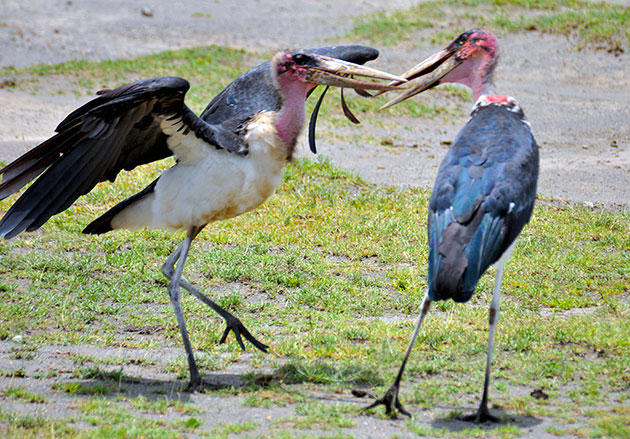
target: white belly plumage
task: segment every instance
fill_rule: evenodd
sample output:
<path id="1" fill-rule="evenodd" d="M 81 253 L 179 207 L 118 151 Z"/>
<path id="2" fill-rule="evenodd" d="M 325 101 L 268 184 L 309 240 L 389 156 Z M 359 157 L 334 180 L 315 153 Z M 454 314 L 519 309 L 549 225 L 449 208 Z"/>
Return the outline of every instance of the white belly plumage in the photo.
<path id="1" fill-rule="evenodd" d="M 250 148 L 247 156 L 239 156 L 223 150 L 219 150 L 197 138 L 192 132 L 184 135 L 177 131 L 180 121 L 162 122 L 163 131 L 169 135 L 168 144 L 178 158 L 178 164 L 164 172 L 158 180 L 154 192 L 140 199 L 114 217 L 111 223 L 114 228 L 136 229 L 146 227 L 174 230 L 186 229 L 192 226 L 202 226 L 211 222 L 234 217 L 254 209 L 264 202 L 281 182 L 282 170 L 286 160 L 282 152 L 286 147 L 276 134 L 273 113 L 262 113 L 248 125 L 245 140 Z"/>

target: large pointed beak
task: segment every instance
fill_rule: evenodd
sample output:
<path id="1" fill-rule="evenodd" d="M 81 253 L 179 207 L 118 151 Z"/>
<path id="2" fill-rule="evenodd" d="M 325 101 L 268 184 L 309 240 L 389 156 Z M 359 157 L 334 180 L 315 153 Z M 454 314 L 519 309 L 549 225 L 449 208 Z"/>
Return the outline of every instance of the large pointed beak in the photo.
<path id="1" fill-rule="evenodd" d="M 422 76 L 422 80 L 417 84 L 407 90 L 381 107 L 380 110 L 390 107 L 424 91 L 440 84 L 440 80 L 453 70 L 459 66 L 464 60 L 454 56 L 456 52 L 452 50 L 445 49 L 438 52 L 421 62 L 401 76 L 407 80 L 411 80 Z M 399 85 L 400 83 L 393 82 L 388 85 Z"/>
<path id="2" fill-rule="evenodd" d="M 308 65 L 302 66 L 306 72 L 306 81 L 312 83 L 337 87 L 341 87 L 352 88 L 358 90 L 388 90 L 401 89 L 398 85 L 407 81 L 405 78 L 365 66 L 352 63 L 333 58 L 317 55 L 309 54 L 311 61 Z M 373 82 L 358 80 L 349 76 L 359 76 L 369 78 L 389 80 L 398 82 L 396 85 L 381 84 Z"/>

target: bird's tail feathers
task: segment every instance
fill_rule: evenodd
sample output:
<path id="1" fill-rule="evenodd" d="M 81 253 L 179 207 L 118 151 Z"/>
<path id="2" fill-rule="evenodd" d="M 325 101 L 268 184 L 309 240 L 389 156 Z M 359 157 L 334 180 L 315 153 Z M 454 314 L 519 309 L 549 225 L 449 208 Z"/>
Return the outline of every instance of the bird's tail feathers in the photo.
<path id="1" fill-rule="evenodd" d="M 469 300 L 474 291 L 478 278 L 475 279 L 474 285 L 471 286 L 466 271 L 470 268 L 466 251 L 484 216 L 485 212 L 480 203 L 476 203 L 471 214 L 464 217 L 451 218 L 442 233 L 442 238 L 439 245 L 431 245 L 429 259 L 429 284 L 430 290 L 429 294 L 432 301 L 451 299 L 457 302 L 465 302 Z"/>
<path id="2" fill-rule="evenodd" d="M 99 217 L 86 226 L 82 233 L 87 234 L 103 234 L 113 230 L 112 224 L 111 223 L 114 217 L 131 205 L 147 195 L 153 192 L 157 183 L 158 179 L 156 179 L 148 186 L 140 192 L 132 196 L 117 204 Z"/>

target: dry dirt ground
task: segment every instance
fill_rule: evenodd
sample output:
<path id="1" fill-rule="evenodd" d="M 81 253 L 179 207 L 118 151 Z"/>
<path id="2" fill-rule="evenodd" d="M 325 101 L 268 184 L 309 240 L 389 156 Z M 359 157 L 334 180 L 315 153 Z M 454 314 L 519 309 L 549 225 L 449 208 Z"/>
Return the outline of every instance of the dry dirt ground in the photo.
<path id="1" fill-rule="evenodd" d="M 342 35 L 352 27 L 352 16 L 382 9 L 384 3 L 377 1 L 312 1 L 273 2 L 260 0 L 199 2 L 195 0 L 103 1 L 32 0 L 27 1 L 0 0 L 0 67 L 57 62 L 78 58 L 99 59 L 137 56 L 170 48 L 214 44 L 246 48 L 250 50 L 328 45 L 331 36 Z M 517 97 L 525 110 L 541 148 L 540 194 L 563 202 L 592 203 L 606 207 L 629 210 L 630 177 L 630 53 L 617 56 L 600 51 L 574 51 L 566 37 L 527 33 L 502 38 L 503 56 L 497 76 L 498 91 Z M 388 146 L 327 140 L 325 136 L 319 136 L 319 150 L 341 167 L 355 171 L 365 179 L 380 184 L 407 186 L 430 186 L 446 147 L 440 144 L 453 139 L 465 120 L 455 122 L 423 120 L 421 124 L 410 118 L 402 118 L 387 128 L 365 121 L 362 128 L 377 137 L 392 139 Z M 86 100 L 73 97 L 24 94 L 1 89 L 0 94 L 0 160 L 10 160 L 50 135 L 55 125 L 69 112 Z M 206 418 L 242 422 L 250 418 L 261 420 L 288 416 L 292 407 L 268 409 L 242 407 L 237 397 L 218 398 L 204 393 L 186 396 L 208 410 Z M 107 352 L 103 348 L 50 346 L 41 348 L 36 362 L 25 361 L 25 369 L 46 367 L 47 362 L 72 365 L 67 357 L 70 352 L 116 357 L 137 355 L 132 352 Z M 411 434 L 401 424 L 372 416 L 357 418 L 357 427 L 346 431 L 361 437 L 406 437 Z M 383 51 L 377 66 L 393 72 L 402 72 L 429 53 L 411 53 L 393 49 Z M 64 416 L 73 403 L 71 396 L 50 391 L 47 379 L 20 383 L 59 402 L 58 408 L 47 415 Z M 520 419 L 517 424 L 532 437 L 552 437 L 545 431 L 546 421 Z M 0 369 L 9 369 L 11 341 L 0 343 Z M 182 353 L 177 348 L 148 354 L 162 361 Z M 1 404 L 10 410 L 29 411 L 29 405 L 4 399 Z M 237 377 L 248 367 L 246 361 L 221 375 Z M 386 7 L 406 7 L 416 2 L 408 0 L 389 0 Z M 132 386 L 131 392 L 141 393 L 151 387 L 150 382 Z M 339 401 L 358 402 L 349 395 L 339 395 Z M 141 14 L 143 6 L 152 10 L 152 18 Z M 440 419 L 432 412 L 422 412 L 429 419 Z M 350 133 L 358 128 L 349 126 L 340 130 Z M 455 420 L 448 428 L 461 429 Z M 124 372 L 134 376 L 133 365 Z M 326 129 L 326 122 L 321 117 L 320 128 Z M 318 395 L 314 389 L 313 398 L 331 398 Z M 476 395 L 471 395 L 470 406 L 474 405 Z M 158 375 L 146 379 L 165 379 Z M 441 426 L 437 420 L 431 426 Z"/>

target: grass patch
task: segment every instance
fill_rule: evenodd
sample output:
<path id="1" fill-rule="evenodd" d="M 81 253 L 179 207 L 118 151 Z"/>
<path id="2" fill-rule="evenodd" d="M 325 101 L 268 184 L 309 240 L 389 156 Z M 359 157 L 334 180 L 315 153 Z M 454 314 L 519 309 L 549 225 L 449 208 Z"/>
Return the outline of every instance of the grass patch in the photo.
<path id="1" fill-rule="evenodd" d="M 220 423 L 220 426 L 214 428 L 210 431 L 211 437 L 215 437 L 218 439 L 227 439 L 234 436 L 231 435 L 238 435 L 245 432 L 252 431 L 256 430 L 259 425 L 256 421 L 251 420 L 246 422 L 238 423 Z"/>
<path id="2" fill-rule="evenodd" d="M 183 432 L 193 430 L 199 425 L 197 420 L 189 420 L 195 418 L 182 418 L 178 417 L 170 422 L 157 418 L 140 416 L 132 410 L 130 410 L 126 400 L 114 401 L 97 395 L 84 402 L 79 409 L 81 413 L 79 419 L 91 426 L 89 430 L 83 430 L 83 434 L 87 433 L 89 437 L 102 438 L 142 438 L 147 437 L 154 438 L 178 438 L 183 436 Z"/>
<path id="3" fill-rule="evenodd" d="M 276 430 L 289 429 L 292 431 L 298 430 L 311 430 L 315 429 L 324 431 L 335 430 L 339 432 L 343 429 L 347 429 L 356 425 L 354 420 L 349 419 L 349 415 L 354 414 L 354 408 L 346 405 L 340 404 L 330 405 L 317 402 L 305 402 L 297 405 L 295 412 L 296 416 L 289 418 L 280 418 L 273 421 L 271 428 Z"/>
<path id="4" fill-rule="evenodd" d="M 26 376 L 25 370 L 22 368 L 18 368 L 20 369 L 10 370 L 6 370 L 0 369 L 0 376 L 5 377 L 11 377 L 22 378 Z"/>
<path id="5" fill-rule="evenodd" d="M 24 415 L 17 414 L 6 410 L 0 407 L 0 430 L 6 439 L 64 438 L 79 438 L 81 433 L 68 425 L 66 421 L 52 420 L 48 419 L 42 416 Z"/>
<path id="6" fill-rule="evenodd" d="M 192 404 L 183 402 L 178 400 L 170 399 L 162 397 L 151 399 L 141 395 L 136 398 L 130 399 L 128 400 L 134 408 L 143 412 L 146 412 L 160 414 L 164 414 L 172 412 L 176 412 L 187 415 L 199 414 L 200 410 Z"/>
<path id="7" fill-rule="evenodd" d="M 572 36 L 578 49 L 589 46 L 617 53 L 622 52 L 628 48 L 630 41 L 630 28 L 626 25 L 630 20 L 630 7 L 604 2 L 599 3 L 577 0 L 564 0 L 556 2 L 545 0 L 434 0 L 421 3 L 406 10 L 396 10 L 389 13 L 376 13 L 355 20 L 355 25 L 346 37 L 390 46 L 404 42 L 413 42 L 420 41 L 425 45 L 443 44 L 452 39 L 459 33 L 473 27 L 488 27 L 501 33 L 533 31 Z M 430 29 L 430 35 L 420 39 L 417 34 L 424 29 Z M 448 25 L 443 22 L 445 15 L 449 17 Z M 457 30 L 453 31 L 453 23 L 457 23 Z"/>
<path id="8" fill-rule="evenodd" d="M 425 286 L 427 251 L 425 233 L 428 193 L 419 189 L 402 190 L 373 187 L 325 162 L 299 161 L 289 167 L 277 195 L 255 212 L 209 228 L 194 243 L 186 271 L 204 291 L 223 289 L 226 301 L 254 335 L 271 345 L 275 354 L 289 361 L 276 369 L 280 382 L 243 392 L 245 406 L 279 407 L 284 386 L 323 386 L 330 390 L 358 385 L 372 387 L 374 394 L 384 392 L 393 378 L 412 329 Z M 573 402 L 564 412 L 587 419 L 589 432 L 619 429 L 619 416 L 607 408 L 605 416 L 583 413 L 585 407 L 598 408 L 628 387 L 629 330 L 628 279 L 630 275 L 630 214 L 578 207 L 562 207 L 540 200 L 507 268 L 496 345 L 491 397 L 513 413 L 564 419 L 549 408 L 558 406 L 561 396 Z M 96 208 L 126 196 L 145 175 L 126 176 L 122 195 L 104 186 L 80 200 L 77 207 L 52 219 L 40 232 L 0 242 L 0 282 L 19 281 L 19 287 L 0 292 L 1 329 L 13 334 L 29 327 L 29 344 L 88 343 L 116 347 L 120 342 L 112 337 L 121 326 L 161 327 L 158 340 L 125 341 L 128 347 L 159 349 L 166 343 L 180 348 L 179 333 L 158 267 L 181 237 L 158 231 L 123 232 L 97 237 L 82 237 L 76 232 L 98 213 Z M 471 409 L 461 395 L 476 395 L 481 389 L 487 341 L 487 310 L 494 278 L 482 277 L 478 291 L 467 306 L 441 301 L 429 315 L 410 359 L 401 397 L 408 407 L 451 406 L 464 413 Z M 203 374 L 240 358 L 243 353 L 231 336 L 227 345 L 217 346 L 224 322 L 186 294 L 182 298 L 193 346 L 209 354 L 199 356 Z M 125 380 L 121 370 L 106 373 L 93 366 L 78 370 L 77 378 L 104 380 L 98 384 L 61 383 L 56 388 L 72 395 L 112 395 Z M 513 399 L 510 390 L 522 386 L 545 389 L 551 398 L 543 404 L 530 397 Z M 179 410 L 165 402 L 135 401 L 133 406 L 140 411 Z M 269 365 L 269 357 L 250 350 L 256 365 Z M 286 420 L 283 425 L 319 425 L 298 418 Z M 184 380 L 188 373 L 183 356 L 177 368 Z M 289 403 L 299 405 L 306 402 L 298 392 Z M 239 283 L 239 301 L 228 286 Z M 264 301 L 249 299 L 264 294 Z"/>
<path id="9" fill-rule="evenodd" d="M 55 93 L 54 84 L 58 84 L 60 93 L 67 93 L 67 89 L 80 96 L 93 95 L 97 89 L 112 88 L 136 80 L 148 77 L 167 76 L 179 76 L 187 79 L 192 84 L 186 98 L 187 104 L 196 111 L 201 111 L 209 101 L 208 96 L 214 96 L 239 75 L 264 60 L 244 50 L 234 49 L 218 46 L 209 46 L 167 51 L 130 59 L 98 61 L 77 60 L 56 64 L 42 64 L 20 69 L 10 68 L 0 69 L 0 77 L 15 77 L 16 89 L 40 91 L 42 87 L 47 87 L 49 92 Z"/>
<path id="10" fill-rule="evenodd" d="M 244 396 L 243 405 L 249 407 L 261 407 L 265 408 L 278 407 L 282 407 L 299 402 L 305 402 L 308 398 L 297 390 L 289 391 L 279 386 L 271 386 L 267 388 L 258 389 L 245 393 Z"/>
<path id="11" fill-rule="evenodd" d="M 67 382 L 65 383 L 59 383 L 53 384 L 52 388 L 65 392 L 71 395 L 106 395 L 116 390 L 113 386 L 100 383 L 92 384 L 87 384 L 76 382 Z"/>
<path id="12" fill-rule="evenodd" d="M 341 369 L 337 368 L 332 364 L 320 361 L 292 361 L 281 367 L 276 371 L 280 378 L 290 383 L 302 383 L 307 382 L 321 384 L 338 384 L 375 385 L 382 384 L 382 380 L 377 371 L 363 366 L 362 364 L 347 364 Z"/>
<path id="13" fill-rule="evenodd" d="M 47 402 L 47 398 L 41 395 L 31 392 L 20 386 L 15 387 L 10 387 L 2 392 L 2 395 L 6 397 L 31 403 L 43 403 Z"/>
<path id="14" fill-rule="evenodd" d="M 120 369 L 111 371 L 104 371 L 96 366 L 91 366 L 89 367 L 83 367 L 76 370 L 72 375 L 73 378 L 84 379 L 89 379 L 107 381 L 120 383 L 124 382 L 131 383 L 135 383 L 139 382 L 139 378 L 131 377 L 123 373 L 122 366 Z"/>

